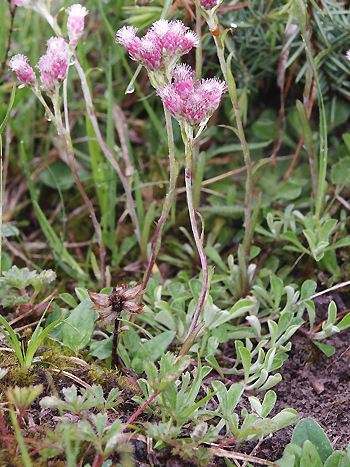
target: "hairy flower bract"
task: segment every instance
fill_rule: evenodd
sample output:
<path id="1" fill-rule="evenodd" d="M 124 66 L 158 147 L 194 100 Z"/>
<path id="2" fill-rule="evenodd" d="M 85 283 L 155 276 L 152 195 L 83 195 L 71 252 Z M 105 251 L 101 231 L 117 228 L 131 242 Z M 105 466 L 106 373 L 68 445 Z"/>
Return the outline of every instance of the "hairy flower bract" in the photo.
<path id="1" fill-rule="evenodd" d="M 37 67 L 40 71 L 40 79 L 45 90 L 49 92 L 53 90 L 56 84 L 65 79 L 66 77 L 70 59 L 70 53 L 68 44 L 63 38 L 53 37 L 48 40 L 47 52 L 42 56 L 37 65 Z"/>
<path id="2" fill-rule="evenodd" d="M 182 55 L 187 54 L 193 47 L 197 47 L 199 42 L 196 34 L 191 31 L 180 21 L 169 21 L 161 19 L 153 24 L 146 34 L 141 39 L 136 35 L 137 29 L 131 26 L 125 26 L 118 31 L 116 35 L 116 42 L 124 46 L 128 51 L 132 59 L 140 63 L 150 70 L 166 69 L 174 65 Z"/>
<path id="3" fill-rule="evenodd" d="M 172 83 L 162 88 L 157 91 L 165 106 L 174 117 L 193 126 L 197 126 L 206 122 L 212 115 L 219 105 L 223 94 L 226 90 L 226 84 L 216 78 L 199 80 L 195 80 L 193 71 L 189 66 L 181 64 L 176 66 L 174 70 Z"/>
<path id="4" fill-rule="evenodd" d="M 36 79 L 35 74 L 33 69 L 30 65 L 27 57 L 21 54 L 16 54 L 18 55 L 13 56 L 9 63 L 9 67 L 16 75 L 19 81 L 23 84 L 31 86 L 35 84 Z"/>

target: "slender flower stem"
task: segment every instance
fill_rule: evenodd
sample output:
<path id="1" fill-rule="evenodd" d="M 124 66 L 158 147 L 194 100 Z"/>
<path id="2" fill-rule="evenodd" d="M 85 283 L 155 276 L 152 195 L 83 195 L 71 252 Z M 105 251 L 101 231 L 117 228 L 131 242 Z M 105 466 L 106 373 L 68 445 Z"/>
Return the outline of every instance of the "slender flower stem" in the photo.
<path id="1" fill-rule="evenodd" d="M 202 47 L 202 33 L 201 22 L 202 18 L 201 14 L 201 10 L 200 6 L 196 3 L 196 33 L 199 40 L 199 43 L 196 49 L 195 55 L 196 57 L 196 75 L 197 79 L 201 79 L 202 77 L 202 64 L 203 60 Z"/>
<path id="2" fill-rule="evenodd" d="M 92 222 L 99 246 L 100 270 L 100 285 L 102 289 L 105 284 L 105 263 L 106 251 L 104 245 L 102 233 L 93 205 L 84 188 L 79 176 L 74 155 L 74 151 L 69 130 L 68 117 L 67 98 L 64 99 L 64 110 L 66 121 L 66 127 L 63 125 L 58 88 L 52 98 L 54 110 L 54 118 L 53 122 L 55 123 L 59 136 L 64 140 L 67 154 L 67 160 L 76 184 L 85 204 Z"/>
<path id="3" fill-rule="evenodd" d="M 253 227 L 251 223 L 252 196 L 253 192 L 253 180 L 252 165 L 249 147 L 245 137 L 245 133 L 241 117 L 236 85 L 235 80 L 226 63 L 224 51 L 224 45 L 220 36 L 216 37 L 214 36 L 215 43 L 220 66 L 228 87 L 229 96 L 232 104 L 235 116 L 238 136 L 242 147 L 247 174 L 246 179 L 245 198 L 244 203 L 245 219 L 244 228 L 245 226 L 244 243 L 246 269 L 249 261 L 251 242 L 251 230 Z"/>
<path id="4" fill-rule="evenodd" d="M 182 348 L 187 348 L 187 343 L 194 338 L 197 332 L 197 324 L 201 313 L 205 303 L 209 287 L 209 279 L 207 259 L 203 243 L 203 238 L 199 233 L 196 218 L 196 212 L 193 205 L 193 192 L 192 181 L 193 159 L 193 148 L 192 141 L 185 136 L 183 131 L 183 137 L 185 145 L 186 166 L 185 169 L 185 180 L 187 201 L 189 214 L 193 235 L 200 259 L 202 270 L 202 287 L 198 301 L 190 327 L 184 342 Z M 181 349 L 180 354 L 182 355 Z"/>
<path id="5" fill-rule="evenodd" d="M 162 235 L 165 223 L 168 217 L 176 195 L 176 187 L 178 175 L 178 165 L 175 156 L 175 151 L 174 138 L 171 117 L 169 111 L 164 107 L 166 126 L 168 140 L 170 181 L 169 179 L 169 189 L 163 204 L 162 212 L 157 224 L 152 241 L 151 254 L 143 280 L 143 289 L 146 289 L 149 280 L 152 275 L 153 270 L 161 245 Z"/>
<path id="6" fill-rule="evenodd" d="M 143 411 L 153 402 L 160 393 L 157 391 L 155 391 L 131 416 L 126 423 L 123 431 L 136 420 Z"/>
<path id="7" fill-rule="evenodd" d="M 140 228 L 136 212 L 135 205 L 127 178 L 124 174 L 118 162 L 115 158 L 112 152 L 104 140 L 96 117 L 90 91 L 84 71 L 80 64 L 76 54 L 74 57 L 74 64 L 80 79 L 87 111 L 91 123 L 96 135 L 97 140 L 105 156 L 117 173 L 123 186 L 126 196 L 129 213 L 135 228 L 135 233 L 139 244 L 141 244 L 141 235 Z"/>

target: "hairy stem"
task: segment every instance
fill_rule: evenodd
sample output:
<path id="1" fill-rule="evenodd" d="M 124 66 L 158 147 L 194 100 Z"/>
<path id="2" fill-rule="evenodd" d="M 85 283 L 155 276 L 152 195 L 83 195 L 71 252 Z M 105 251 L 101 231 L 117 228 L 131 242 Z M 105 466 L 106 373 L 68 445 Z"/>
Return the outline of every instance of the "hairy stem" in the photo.
<path id="1" fill-rule="evenodd" d="M 168 217 L 176 195 L 176 187 L 178 175 L 178 165 L 175 156 L 175 151 L 174 138 L 171 117 L 167 109 L 164 107 L 167 135 L 168 139 L 169 161 L 169 167 L 170 175 L 168 192 L 164 201 L 161 214 L 156 227 L 152 241 L 151 250 L 151 254 L 143 280 L 143 288 L 146 289 L 149 280 L 152 275 L 153 268 L 155 264 L 161 245 L 162 235 L 165 223 Z"/>
<path id="2" fill-rule="evenodd" d="M 198 321 L 206 300 L 209 287 L 209 279 L 207 259 L 203 243 L 203 236 L 199 234 L 196 216 L 196 212 L 193 205 L 193 192 L 192 181 L 193 159 L 193 150 L 192 141 L 185 137 L 183 131 L 183 135 L 185 146 L 185 153 L 186 159 L 185 176 L 186 194 L 189 214 L 192 231 L 201 264 L 203 277 L 201 291 L 191 324 L 182 348 L 187 348 L 188 341 L 192 340 L 198 331 L 197 326 Z"/>
<path id="3" fill-rule="evenodd" d="M 79 176 L 74 155 L 74 151 L 71 138 L 68 121 L 68 117 L 67 98 L 64 99 L 64 110 L 66 122 L 66 128 L 63 123 L 60 105 L 60 98 L 57 90 L 52 99 L 54 110 L 54 115 L 55 117 L 53 121 L 55 123 L 59 136 L 63 139 L 65 143 L 68 163 L 72 173 L 73 177 L 87 209 L 93 225 L 99 247 L 100 269 L 100 285 L 103 289 L 105 282 L 105 263 L 106 251 L 104 245 L 102 233 L 93 205 L 84 188 Z"/>

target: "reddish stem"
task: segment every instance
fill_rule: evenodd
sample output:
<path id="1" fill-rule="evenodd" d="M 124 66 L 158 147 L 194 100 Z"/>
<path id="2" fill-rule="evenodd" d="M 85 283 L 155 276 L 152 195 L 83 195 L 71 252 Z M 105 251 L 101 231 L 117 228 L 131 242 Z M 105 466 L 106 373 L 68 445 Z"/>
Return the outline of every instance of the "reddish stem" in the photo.
<path id="1" fill-rule="evenodd" d="M 156 391 L 140 406 L 128 420 L 126 423 L 126 424 L 125 428 L 133 423 L 144 410 L 152 403 L 159 394 L 159 393 L 160 392 Z"/>

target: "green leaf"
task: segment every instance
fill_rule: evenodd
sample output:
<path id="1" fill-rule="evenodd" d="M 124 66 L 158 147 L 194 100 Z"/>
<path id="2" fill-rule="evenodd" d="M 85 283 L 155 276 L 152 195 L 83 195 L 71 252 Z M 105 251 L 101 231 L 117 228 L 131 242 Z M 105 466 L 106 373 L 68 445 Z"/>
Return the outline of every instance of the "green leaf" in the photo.
<path id="1" fill-rule="evenodd" d="M 78 306 L 78 304 L 75 299 L 71 294 L 67 293 L 61 293 L 59 296 L 63 301 L 71 307 L 74 308 Z"/>
<path id="2" fill-rule="evenodd" d="M 302 452 L 301 460 L 300 463 L 300 467 L 323 467 L 323 464 L 321 459 L 315 446 L 308 440 L 306 440 L 303 445 Z"/>
<path id="3" fill-rule="evenodd" d="M 277 431 L 286 427 L 292 424 L 296 423 L 299 417 L 298 413 L 293 409 L 286 408 L 288 409 L 284 409 L 271 419 L 271 421 L 275 424 L 275 428 L 274 431 Z"/>
<path id="4" fill-rule="evenodd" d="M 8 333 L 8 335 L 4 334 L 6 339 L 7 339 L 8 343 L 15 353 L 18 360 L 21 366 L 25 365 L 24 364 L 24 359 L 19 339 L 18 339 L 16 334 L 13 329 L 4 317 L 0 314 L 0 324 L 2 324 L 5 328 Z"/>
<path id="5" fill-rule="evenodd" d="M 57 320 L 47 325 L 43 330 L 39 331 L 39 323 L 38 325 L 31 339 L 30 339 L 26 354 L 25 355 L 25 359 L 24 364 L 26 368 L 30 368 L 35 354 L 44 341 L 48 336 L 50 332 L 60 324 L 63 320 Z"/>
<path id="6" fill-rule="evenodd" d="M 245 381 L 247 381 L 249 377 L 249 375 L 252 359 L 250 352 L 247 348 L 243 346 L 239 346 L 238 349 L 239 354 L 241 358 L 244 371 L 244 375 Z"/>
<path id="7" fill-rule="evenodd" d="M 350 327 L 350 313 L 347 313 L 341 320 L 337 325 L 338 329 L 343 330 L 344 330 Z"/>
<path id="8" fill-rule="evenodd" d="M 333 164 L 331 171 L 331 180 L 333 184 L 340 185 L 350 185 L 350 157 L 346 157 L 342 159 Z"/>
<path id="9" fill-rule="evenodd" d="M 85 299 L 71 312 L 69 316 L 64 322 L 62 328 L 62 340 L 64 345 L 76 352 L 84 348 L 89 344 L 94 328 L 94 323 L 97 318 L 97 313 L 93 310 L 93 305 L 90 300 Z"/>
<path id="10" fill-rule="evenodd" d="M 350 467 L 350 460 L 346 452 L 338 451 L 334 451 L 332 455 L 328 458 L 324 464 L 324 467 Z"/>
<path id="11" fill-rule="evenodd" d="M 265 394 L 264 399 L 262 405 L 262 415 L 263 417 L 267 417 L 270 413 L 274 407 L 277 399 L 277 396 L 275 392 L 271 390 L 270 390 Z"/>
<path id="12" fill-rule="evenodd" d="M 176 335 L 176 331 L 166 331 L 162 333 L 157 335 L 151 339 L 141 344 L 132 361 L 132 366 L 136 372 L 141 373 L 143 369 L 143 363 L 145 360 L 153 362 L 159 359 L 166 351 Z"/>
<path id="13" fill-rule="evenodd" d="M 336 349 L 334 347 L 324 343 L 317 341 L 313 340 L 315 341 L 312 341 L 314 345 L 318 348 L 328 357 L 333 356 L 336 351 Z"/>
<path id="14" fill-rule="evenodd" d="M 90 354 L 95 357 L 101 360 L 104 360 L 111 357 L 112 351 L 112 336 L 105 339 L 97 341 L 93 341 L 90 346 Z"/>
<path id="15" fill-rule="evenodd" d="M 75 183 L 71 171 L 67 165 L 60 161 L 57 161 L 48 168 L 44 170 L 40 173 L 39 179 L 44 185 L 56 190 L 66 191 L 73 187 Z"/>
<path id="16" fill-rule="evenodd" d="M 294 429 L 291 442 L 300 446 L 301 447 L 303 446 L 305 441 L 310 441 L 315 447 L 322 461 L 325 462 L 329 456 L 333 453 L 333 449 L 331 444 L 327 436 L 324 432 L 320 425 L 314 420 L 310 418 L 305 418 L 298 423 Z"/>

